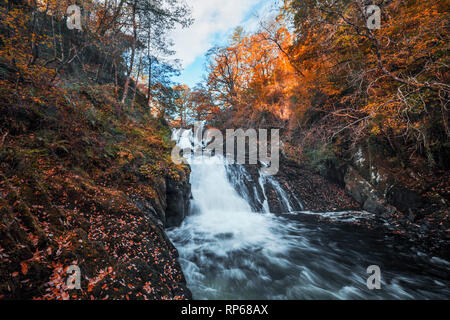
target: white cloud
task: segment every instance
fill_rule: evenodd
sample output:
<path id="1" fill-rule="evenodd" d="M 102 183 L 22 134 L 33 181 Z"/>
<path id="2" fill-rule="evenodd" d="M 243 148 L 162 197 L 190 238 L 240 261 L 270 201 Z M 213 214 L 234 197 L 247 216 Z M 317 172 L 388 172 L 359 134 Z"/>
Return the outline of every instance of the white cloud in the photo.
<path id="1" fill-rule="evenodd" d="M 188 5 L 192 7 L 192 15 L 195 20 L 193 25 L 186 29 L 180 29 L 173 32 L 172 36 L 175 46 L 174 48 L 177 52 L 176 57 L 182 60 L 184 66 L 188 66 L 199 56 L 203 55 L 211 46 L 215 35 L 226 32 L 242 23 L 251 8 L 262 0 L 187 0 Z"/>
<path id="2" fill-rule="evenodd" d="M 279 1 L 275 0 L 261 0 L 260 3 L 259 8 L 252 13 L 241 25 L 243 26 L 245 31 L 249 33 L 255 32 L 259 29 L 261 21 L 265 21 L 269 20 L 274 19 L 279 12 Z"/>

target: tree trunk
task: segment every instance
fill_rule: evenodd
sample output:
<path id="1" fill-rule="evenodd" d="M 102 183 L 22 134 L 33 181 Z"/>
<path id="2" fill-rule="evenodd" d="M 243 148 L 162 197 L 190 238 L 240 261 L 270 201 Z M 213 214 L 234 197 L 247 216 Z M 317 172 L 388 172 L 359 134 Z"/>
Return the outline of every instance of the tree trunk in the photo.
<path id="1" fill-rule="evenodd" d="M 136 48 L 137 34 L 136 13 L 136 0 L 133 4 L 132 10 L 133 32 L 133 39 L 131 57 L 130 65 L 127 74 L 126 82 L 125 82 L 123 95 L 121 103 L 124 105 L 127 97 L 128 96 L 129 86 L 131 76 L 134 65 L 135 54 Z"/>
<path id="2" fill-rule="evenodd" d="M 142 61 L 142 59 L 140 55 L 139 57 L 139 62 L 137 76 L 134 88 L 134 90 L 132 102 L 132 106 L 133 106 L 136 100 L 136 96 L 138 89 L 138 84 L 141 71 Z"/>
<path id="3" fill-rule="evenodd" d="M 114 86 L 115 96 L 117 100 L 118 98 L 118 78 L 117 65 L 115 57 L 113 62 L 114 70 L 114 74 L 115 88 Z"/>
<path id="4" fill-rule="evenodd" d="M 151 96 L 152 76 L 152 66 L 151 47 L 151 27 L 149 27 L 148 38 L 148 47 L 147 45 L 148 53 L 149 68 L 148 73 L 148 87 L 147 104 L 150 109 L 151 105 Z"/>

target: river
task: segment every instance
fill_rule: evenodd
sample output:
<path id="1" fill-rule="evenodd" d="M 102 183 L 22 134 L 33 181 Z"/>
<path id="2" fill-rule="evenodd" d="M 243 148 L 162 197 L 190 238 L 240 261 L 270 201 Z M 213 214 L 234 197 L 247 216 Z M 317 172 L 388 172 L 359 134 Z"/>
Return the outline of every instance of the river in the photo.
<path id="1" fill-rule="evenodd" d="M 449 262 L 411 250 L 408 243 L 388 236 L 379 228 L 372 229 L 351 223 L 358 219 L 370 219 L 370 215 L 363 213 L 332 213 L 312 214 L 305 212 L 288 212 L 284 215 L 276 215 L 269 212 L 267 202 L 263 206 L 263 212 L 255 212 L 242 192 L 238 193 L 237 186 L 245 189 L 234 175 L 230 173 L 230 167 L 221 155 L 191 161 L 191 179 L 192 188 L 191 213 L 180 227 L 168 230 L 168 235 L 179 251 L 181 264 L 194 299 L 246 300 L 287 299 L 446 299 L 450 297 Z M 366 268 L 375 264 L 381 268 L 381 290 L 368 290 Z M 192 135 L 186 132 L 177 138 L 178 143 L 185 146 L 192 143 Z M 283 190 L 278 190 L 282 203 L 287 201 Z M 268 178 L 257 183 L 277 183 Z M 321 216 L 331 217 L 324 222 Z M 287 208 L 292 206 L 287 202 Z"/>

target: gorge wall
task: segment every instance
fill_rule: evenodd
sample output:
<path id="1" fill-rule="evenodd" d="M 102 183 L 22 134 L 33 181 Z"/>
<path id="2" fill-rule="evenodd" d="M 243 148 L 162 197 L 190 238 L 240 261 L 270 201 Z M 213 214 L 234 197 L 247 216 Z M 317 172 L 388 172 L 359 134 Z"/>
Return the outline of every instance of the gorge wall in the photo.
<path id="1" fill-rule="evenodd" d="M 360 145 L 351 161 L 328 161 L 320 174 L 327 179 L 345 188 L 346 194 L 356 201 L 361 209 L 373 213 L 389 227 L 393 233 L 403 236 L 418 244 L 425 250 L 446 258 L 450 258 L 449 245 L 450 235 L 449 204 L 449 191 L 446 187 L 450 178 L 448 171 L 443 170 L 438 173 L 415 167 L 406 167 L 387 159 L 369 147 Z"/>

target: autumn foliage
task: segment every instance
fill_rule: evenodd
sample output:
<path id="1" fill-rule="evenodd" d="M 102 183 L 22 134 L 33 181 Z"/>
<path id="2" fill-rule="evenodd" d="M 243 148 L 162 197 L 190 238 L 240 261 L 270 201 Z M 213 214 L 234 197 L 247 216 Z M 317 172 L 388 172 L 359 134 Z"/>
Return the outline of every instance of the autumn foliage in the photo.
<path id="1" fill-rule="evenodd" d="M 448 123 L 449 82 L 448 53 L 449 38 L 448 25 L 448 1 L 364 1 L 360 0 L 324 2 L 291 0 L 284 2 L 279 15 L 270 20 L 261 22 L 259 31 L 249 34 L 241 28 L 236 29 L 228 45 L 211 50 L 209 71 L 206 85 L 211 101 L 209 112 L 203 112 L 204 118 L 212 124 L 225 127 L 256 127 L 267 126 L 283 128 L 286 140 L 297 155 L 309 152 L 333 153 L 340 157 L 349 158 L 355 153 L 355 146 L 369 143 L 378 145 L 389 158 L 397 158 L 404 166 L 419 162 L 430 168 L 448 168 L 449 144 L 450 133 Z M 381 29 L 369 29 L 366 24 L 368 17 L 364 9 L 370 4 L 379 4 L 382 14 Z"/>

